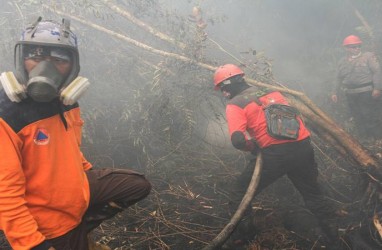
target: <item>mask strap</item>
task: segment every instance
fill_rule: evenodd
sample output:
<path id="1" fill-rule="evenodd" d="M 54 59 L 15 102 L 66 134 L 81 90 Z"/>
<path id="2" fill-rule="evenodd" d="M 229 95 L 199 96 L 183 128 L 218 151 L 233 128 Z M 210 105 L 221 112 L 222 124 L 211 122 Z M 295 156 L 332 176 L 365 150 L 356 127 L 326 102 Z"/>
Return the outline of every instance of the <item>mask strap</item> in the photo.
<path id="1" fill-rule="evenodd" d="M 60 104 L 60 109 L 59 114 L 62 121 L 64 125 L 66 132 L 68 128 L 68 125 L 66 119 L 63 114 L 64 110 L 63 110 L 61 105 Z"/>
<path id="2" fill-rule="evenodd" d="M 30 29 L 32 30 L 25 34 L 28 35 L 30 39 L 34 36 L 34 34 L 37 29 L 38 24 L 42 19 L 42 18 L 40 15 L 38 18 L 29 28 L 32 28 Z"/>
<path id="3" fill-rule="evenodd" d="M 59 115 L 61 119 L 61 121 L 62 121 L 66 131 L 68 128 L 67 120 L 66 119 L 64 115 L 65 110 L 64 109 L 62 103 L 58 100 L 57 99 L 56 104 L 58 107 L 59 111 Z"/>
<path id="4" fill-rule="evenodd" d="M 67 39 L 69 38 L 70 30 L 70 20 L 66 19 L 62 19 L 62 23 L 60 29 L 60 39 Z"/>

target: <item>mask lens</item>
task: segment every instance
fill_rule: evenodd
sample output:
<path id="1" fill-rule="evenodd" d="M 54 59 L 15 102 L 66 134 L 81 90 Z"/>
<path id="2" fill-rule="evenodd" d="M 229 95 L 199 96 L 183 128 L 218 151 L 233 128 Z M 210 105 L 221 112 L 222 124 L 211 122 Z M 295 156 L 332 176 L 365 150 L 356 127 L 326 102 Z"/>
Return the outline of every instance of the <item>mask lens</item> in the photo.
<path id="1" fill-rule="evenodd" d="M 32 45 L 25 45 L 23 48 L 23 54 L 25 59 L 27 59 L 39 57 L 43 57 L 50 56 L 50 52 L 47 47 L 38 46 Z"/>
<path id="2" fill-rule="evenodd" d="M 46 46 L 26 45 L 24 48 L 24 54 L 23 54 L 25 59 L 32 59 L 34 58 L 43 60 L 46 57 L 52 57 L 67 61 L 71 61 L 71 58 L 70 53 L 68 50 L 61 48 L 57 48 Z"/>
<path id="3" fill-rule="evenodd" d="M 58 58 L 62 60 L 68 61 L 72 61 L 70 59 L 70 54 L 67 50 L 59 48 L 55 48 L 51 50 L 50 55 L 52 57 Z"/>

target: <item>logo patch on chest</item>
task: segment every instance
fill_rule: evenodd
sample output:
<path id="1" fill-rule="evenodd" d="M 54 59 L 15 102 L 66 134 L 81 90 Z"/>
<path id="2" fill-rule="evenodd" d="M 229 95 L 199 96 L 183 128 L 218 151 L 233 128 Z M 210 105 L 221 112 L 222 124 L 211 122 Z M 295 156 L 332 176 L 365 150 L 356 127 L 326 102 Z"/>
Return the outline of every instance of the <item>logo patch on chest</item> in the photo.
<path id="1" fill-rule="evenodd" d="M 50 137 L 48 131 L 45 129 L 40 128 L 39 130 L 38 128 L 34 136 L 34 140 L 35 144 L 40 145 L 45 145 L 49 143 Z"/>

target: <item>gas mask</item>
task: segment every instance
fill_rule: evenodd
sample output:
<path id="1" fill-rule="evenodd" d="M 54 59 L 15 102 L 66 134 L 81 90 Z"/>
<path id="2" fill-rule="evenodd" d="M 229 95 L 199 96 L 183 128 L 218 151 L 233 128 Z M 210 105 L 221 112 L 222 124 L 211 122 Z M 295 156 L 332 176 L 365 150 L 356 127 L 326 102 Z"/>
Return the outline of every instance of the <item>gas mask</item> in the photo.
<path id="1" fill-rule="evenodd" d="M 0 79 L 4 89 L 11 101 L 19 102 L 28 96 L 38 102 L 49 102 L 58 97 L 60 97 L 61 101 L 66 105 L 74 104 L 83 94 L 89 86 L 88 79 L 80 77 L 74 78 L 74 73 L 76 76 L 79 68 L 78 63 L 74 63 L 75 70 L 70 72 L 69 76 L 65 77 L 59 72 L 53 62 L 48 60 L 43 60 L 44 57 L 49 57 L 72 62 L 75 54 L 71 55 L 70 50 L 56 47 L 33 45 L 20 46 L 21 55 L 19 57 L 24 59 L 20 64 L 20 70 L 17 78 L 13 74 L 12 72 L 6 72 L 1 74 Z M 28 74 L 25 68 L 24 61 L 25 59 L 41 58 L 41 60 Z M 16 79 L 22 79 L 20 82 Z"/>
<path id="2" fill-rule="evenodd" d="M 0 81 L 9 99 L 14 102 L 20 102 L 29 96 L 34 100 L 38 102 L 49 102 L 58 96 L 64 105 L 71 105 L 77 102 L 80 97 L 85 93 L 90 84 L 87 78 L 78 76 L 70 83 L 62 89 L 60 89 L 61 81 L 58 81 L 63 78 L 56 70 L 54 65 L 49 65 L 52 63 L 45 61 L 41 61 L 30 73 L 30 78 L 26 85 L 19 83 L 13 72 L 3 72 L 0 76 Z M 50 68 L 52 66 L 54 70 Z"/>
<path id="3" fill-rule="evenodd" d="M 38 102 L 51 102 L 54 98 L 58 96 L 59 88 L 62 83 L 63 79 L 62 75 L 58 71 L 52 62 L 48 61 L 42 61 L 32 69 L 29 74 L 29 79 L 26 86 L 26 90 L 28 95 L 34 100 Z"/>
<path id="4" fill-rule="evenodd" d="M 0 75 L 0 80 L 5 92 L 11 101 L 18 102 L 28 97 L 38 102 L 49 102 L 58 97 L 65 105 L 70 105 L 75 103 L 84 93 L 89 85 L 88 79 L 78 76 L 80 69 L 78 48 L 76 35 L 70 30 L 70 20 L 66 19 L 62 19 L 62 24 L 51 20 L 43 21 L 40 16 L 36 21 L 31 24 L 23 31 L 21 36 L 15 47 L 14 59 L 15 67 L 15 73 L 9 72 L 5 72 Z M 47 57 L 55 58 L 71 62 L 71 69 L 66 76 L 61 76 L 52 61 L 42 60 Z M 32 70 L 28 71 L 25 66 L 25 60 L 35 58 L 37 62 L 41 56 L 41 61 L 34 66 Z"/>

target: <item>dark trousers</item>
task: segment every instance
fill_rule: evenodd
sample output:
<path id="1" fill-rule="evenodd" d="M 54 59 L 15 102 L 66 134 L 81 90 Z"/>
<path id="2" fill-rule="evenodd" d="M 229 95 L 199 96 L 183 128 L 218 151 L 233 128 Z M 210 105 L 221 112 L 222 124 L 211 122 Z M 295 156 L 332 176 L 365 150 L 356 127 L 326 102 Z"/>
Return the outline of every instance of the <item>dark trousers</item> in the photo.
<path id="1" fill-rule="evenodd" d="M 347 100 L 350 111 L 354 119 L 360 137 L 382 139 L 382 111 L 382 103 L 381 99 L 373 99 L 370 91 L 354 94 L 347 94 Z"/>
<path id="2" fill-rule="evenodd" d="M 262 149 L 263 163 L 263 169 L 261 175 L 259 184 L 255 195 L 284 175 L 287 175 L 295 187 L 301 194 L 305 202 L 306 207 L 317 217 L 320 222 L 325 223 L 330 219 L 334 219 L 335 213 L 335 208 L 323 194 L 317 181 L 318 173 L 317 165 L 314 158 L 314 152 L 309 138 L 302 141 L 275 145 Z M 231 196 L 235 207 L 237 207 L 245 193 L 251 179 L 255 164 L 255 160 L 252 160 L 247 167 L 237 180 Z"/>
<path id="3" fill-rule="evenodd" d="M 119 169 L 94 169 L 86 172 L 89 181 L 90 189 L 90 202 L 89 207 L 80 224 L 75 228 L 62 236 L 49 240 L 56 250 L 88 250 L 88 240 L 87 236 L 90 231 L 99 225 L 102 221 L 110 218 L 129 206 L 130 206 L 146 197 L 149 193 L 151 189 L 151 185 L 143 175 L 129 170 Z M 113 201 L 112 205 L 108 204 Z"/>

